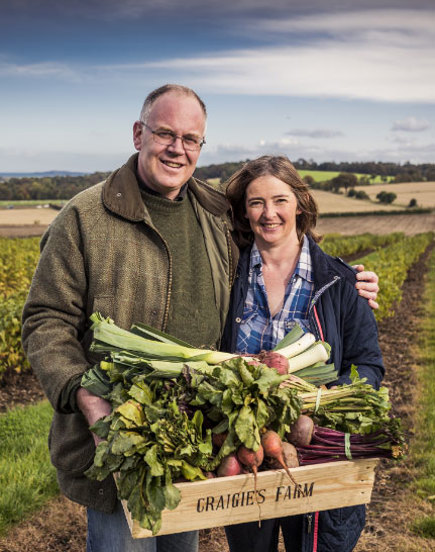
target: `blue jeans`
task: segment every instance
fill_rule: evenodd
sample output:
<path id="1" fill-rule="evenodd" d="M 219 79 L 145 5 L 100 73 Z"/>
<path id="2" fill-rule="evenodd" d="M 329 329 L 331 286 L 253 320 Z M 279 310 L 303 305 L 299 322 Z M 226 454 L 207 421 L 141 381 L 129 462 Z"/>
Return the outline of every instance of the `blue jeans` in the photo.
<path id="1" fill-rule="evenodd" d="M 112 514 L 107 514 L 88 508 L 87 512 L 88 522 L 87 547 L 85 552 L 198 552 L 198 532 L 194 531 L 154 537 L 143 539 L 132 539 L 121 503 L 119 501 L 115 510 Z"/>

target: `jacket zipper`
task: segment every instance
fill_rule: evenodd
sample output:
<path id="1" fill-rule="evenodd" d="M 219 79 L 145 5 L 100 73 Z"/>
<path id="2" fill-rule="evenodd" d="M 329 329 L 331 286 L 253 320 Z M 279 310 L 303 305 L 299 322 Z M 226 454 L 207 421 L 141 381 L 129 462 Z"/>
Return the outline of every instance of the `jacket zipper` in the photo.
<path id="1" fill-rule="evenodd" d="M 307 521 L 308 525 L 307 528 L 307 532 L 310 536 L 312 528 L 312 523 L 313 513 L 312 515 L 311 513 L 307 515 Z"/>
<path id="2" fill-rule="evenodd" d="M 310 318 L 314 311 L 314 322 L 315 320 L 314 328 L 317 335 L 315 336 L 319 339 L 323 341 L 323 333 L 318 320 L 317 313 L 315 307 L 319 299 L 324 292 L 330 287 L 340 280 L 342 278 L 339 276 L 334 276 L 333 280 L 332 280 L 327 284 L 317 291 L 314 297 L 311 302 L 310 309 L 309 307 L 309 312 Z"/>
<path id="3" fill-rule="evenodd" d="M 327 284 L 316 293 L 311 303 L 310 308 L 310 317 L 313 313 L 315 322 L 314 326 L 317 334 L 317 336 L 320 340 L 324 341 L 324 337 L 323 332 L 318 316 L 316 305 L 318 301 L 321 296 L 326 290 L 337 282 L 341 278 L 338 276 L 334 276 L 334 279 Z M 315 519 L 315 524 L 313 537 L 313 541 L 312 552 L 317 552 L 318 528 L 318 512 L 314 513 Z M 313 514 L 307 514 L 307 534 L 311 535 L 312 531 L 313 519 Z"/>

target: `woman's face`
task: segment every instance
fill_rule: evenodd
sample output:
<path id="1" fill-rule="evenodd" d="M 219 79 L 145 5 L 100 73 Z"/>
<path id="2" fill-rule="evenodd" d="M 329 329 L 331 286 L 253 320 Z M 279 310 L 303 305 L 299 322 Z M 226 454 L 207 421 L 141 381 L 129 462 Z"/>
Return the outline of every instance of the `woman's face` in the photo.
<path id="1" fill-rule="evenodd" d="M 298 242 L 296 227 L 296 215 L 301 212 L 297 205 L 296 197 L 288 184 L 271 175 L 265 175 L 255 179 L 247 186 L 245 203 L 246 215 L 258 246 L 268 246 L 289 243 L 294 240 Z"/>

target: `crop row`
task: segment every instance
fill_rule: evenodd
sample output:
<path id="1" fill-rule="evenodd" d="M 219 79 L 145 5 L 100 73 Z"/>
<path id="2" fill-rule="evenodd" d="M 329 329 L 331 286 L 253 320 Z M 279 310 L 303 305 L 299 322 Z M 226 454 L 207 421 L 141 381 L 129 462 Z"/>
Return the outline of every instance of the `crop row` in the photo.
<path id="1" fill-rule="evenodd" d="M 395 232 L 390 234 L 378 235 L 368 233 L 352 236 L 343 236 L 339 234 L 327 234 L 324 238 L 321 244 L 322 249 L 328 254 L 332 256 L 336 256 L 345 257 L 361 253 L 369 250 L 373 250 L 390 245 L 404 238 L 403 232 Z"/>
<path id="2" fill-rule="evenodd" d="M 39 238 L 12 239 L 8 238 L 0 238 L 0 381 L 3 373 L 9 370 L 21 371 L 30 368 L 21 347 L 21 315 L 22 309 L 39 255 Z"/>
<path id="3" fill-rule="evenodd" d="M 6 371 L 20 372 L 30 368 L 21 347 L 21 313 L 39 254 L 39 238 L 16 239 L 0 238 L 0 382 Z M 412 237 L 406 237 L 400 232 L 382 236 L 367 234 L 351 237 L 329 236 L 321 243 L 324 250 L 333 255 L 346 256 L 374 248 L 374 252 L 355 262 L 362 262 L 367 269 L 376 271 L 381 281 L 381 290 L 379 296 L 380 309 L 375 313 L 378 320 L 393 314 L 393 306 L 401 300 L 401 287 L 409 269 L 434 238 L 433 233 L 422 234 Z"/>
<path id="4" fill-rule="evenodd" d="M 410 237 L 403 237 L 385 248 L 377 250 L 362 258 L 355 261 L 355 264 L 363 264 L 367 270 L 373 270 L 378 274 L 380 282 L 380 290 L 378 298 L 379 308 L 375 313 L 376 319 L 379 321 L 394 314 L 394 307 L 402 300 L 402 285 L 406 279 L 409 268 L 415 263 L 434 239 L 434 232 L 428 232 Z"/>

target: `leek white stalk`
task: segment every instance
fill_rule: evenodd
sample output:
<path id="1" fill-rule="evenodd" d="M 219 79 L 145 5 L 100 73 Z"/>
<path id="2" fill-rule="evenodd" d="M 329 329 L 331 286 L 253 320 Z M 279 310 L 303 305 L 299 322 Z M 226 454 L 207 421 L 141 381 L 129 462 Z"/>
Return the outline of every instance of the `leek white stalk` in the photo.
<path id="1" fill-rule="evenodd" d="M 326 362 L 330 356 L 328 351 L 322 342 L 318 342 L 312 346 L 304 352 L 292 358 L 289 362 L 289 368 L 288 373 L 294 372 L 317 363 L 318 362 Z"/>
<path id="2" fill-rule="evenodd" d="M 91 317 L 93 324 L 92 328 L 95 342 L 91 347 L 92 350 L 103 352 L 105 348 L 103 344 L 108 345 L 107 350 L 112 352 L 114 347 L 126 351 L 141 352 L 144 358 L 154 359 L 177 360 L 193 360 L 197 361 L 201 360 L 211 364 L 217 364 L 238 356 L 236 355 L 217 351 L 187 347 L 177 344 L 165 343 L 145 338 L 116 326 L 112 320 L 103 318 L 99 313 L 94 313 Z"/>
<path id="3" fill-rule="evenodd" d="M 300 339 L 293 343 L 285 347 L 278 350 L 279 353 L 289 359 L 294 357 L 300 354 L 306 350 L 314 344 L 316 339 L 312 333 L 305 333 Z"/>

